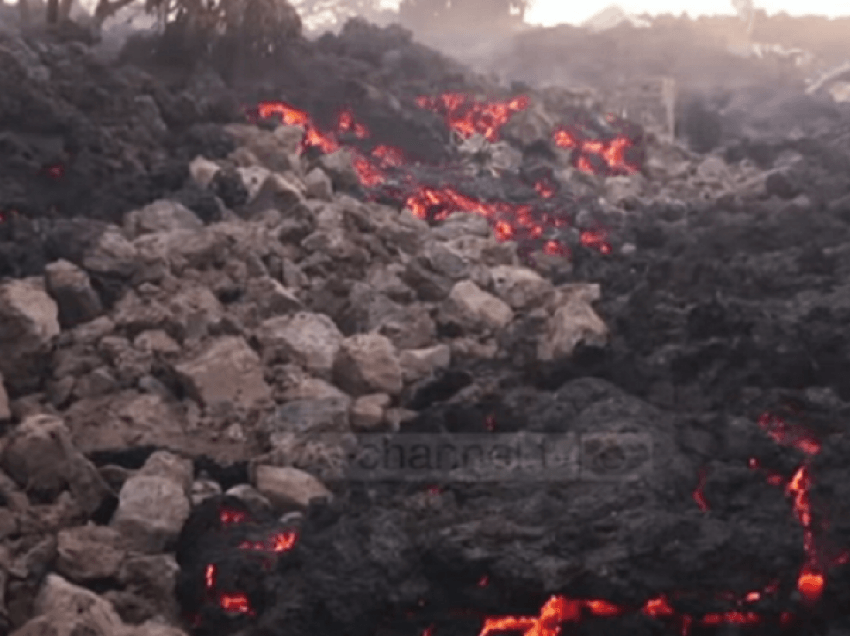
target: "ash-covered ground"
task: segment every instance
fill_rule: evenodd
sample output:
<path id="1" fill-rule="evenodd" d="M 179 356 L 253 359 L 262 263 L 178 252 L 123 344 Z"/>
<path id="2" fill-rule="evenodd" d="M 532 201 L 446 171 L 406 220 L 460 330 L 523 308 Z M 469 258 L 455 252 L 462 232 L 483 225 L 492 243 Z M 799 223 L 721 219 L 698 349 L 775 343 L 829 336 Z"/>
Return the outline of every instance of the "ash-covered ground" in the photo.
<path id="1" fill-rule="evenodd" d="M 850 519 L 846 419 L 850 413 L 850 365 L 844 327 L 850 310 L 850 115 L 846 106 L 787 87 L 736 89 L 725 106 L 693 98 L 679 113 L 680 140 L 668 139 L 572 85 L 543 89 L 489 80 L 416 43 L 399 27 L 380 29 L 354 20 L 337 36 L 293 41 L 255 79 L 236 81 L 213 61 L 168 68 L 138 42 L 118 65 L 99 61 L 87 45 L 47 35 L 0 35 L 0 423 L 0 631 L 18 634 L 251 635 L 327 633 L 359 635 L 594 634 L 848 634 Z M 534 442 L 573 461 L 521 478 L 503 467 L 487 480 L 439 470 L 413 481 L 414 467 L 394 465 L 384 481 L 345 464 L 367 435 L 380 435 L 391 445 L 501 439 Z"/>

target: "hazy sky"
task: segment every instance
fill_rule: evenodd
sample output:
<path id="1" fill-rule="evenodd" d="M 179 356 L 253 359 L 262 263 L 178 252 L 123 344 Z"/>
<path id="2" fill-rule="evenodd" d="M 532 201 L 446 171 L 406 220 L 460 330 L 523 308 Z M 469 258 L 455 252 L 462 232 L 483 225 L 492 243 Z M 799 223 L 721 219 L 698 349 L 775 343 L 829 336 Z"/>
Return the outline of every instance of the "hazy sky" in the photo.
<path id="1" fill-rule="evenodd" d="M 577 25 L 614 2 L 607 1 L 599 2 L 578 2 L 574 0 L 534 0 L 535 6 L 527 12 L 527 22 L 548 25 L 567 22 Z M 647 13 L 651 14 L 670 13 L 677 15 L 685 12 L 692 16 L 708 14 L 735 14 L 730 0 L 620 0 L 617 4 L 629 13 Z M 783 11 L 791 15 L 807 15 L 850 16 L 850 0 L 755 0 L 756 8 L 762 9 L 771 14 Z"/>

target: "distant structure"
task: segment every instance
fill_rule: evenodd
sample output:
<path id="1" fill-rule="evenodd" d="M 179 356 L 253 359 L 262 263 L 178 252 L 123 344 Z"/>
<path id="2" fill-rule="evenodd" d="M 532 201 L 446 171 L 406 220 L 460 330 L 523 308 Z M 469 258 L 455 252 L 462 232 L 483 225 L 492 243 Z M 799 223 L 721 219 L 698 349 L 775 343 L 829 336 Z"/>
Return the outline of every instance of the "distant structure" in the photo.
<path id="1" fill-rule="evenodd" d="M 611 5 L 596 14 L 584 22 L 581 26 L 589 30 L 596 32 L 607 30 L 627 23 L 634 27 L 639 28 L 650 26 L 649 22 L 639 17 L 627 13 L 618 5 Z"/>

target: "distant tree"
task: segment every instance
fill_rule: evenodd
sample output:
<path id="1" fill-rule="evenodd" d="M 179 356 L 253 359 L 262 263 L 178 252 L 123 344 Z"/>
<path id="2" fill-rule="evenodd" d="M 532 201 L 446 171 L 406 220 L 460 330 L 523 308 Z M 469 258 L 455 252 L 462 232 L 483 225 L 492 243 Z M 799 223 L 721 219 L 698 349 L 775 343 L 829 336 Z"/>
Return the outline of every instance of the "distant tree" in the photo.
<path id="1" fill-rule="evenodd" d="M 72 8 L 73 0 L 47 0 L 46 9 L 46 22 L 53 25 L 68 21 Z M 29 0 L 19 0 L 19 8 L 21 24 L 28 25 L 31 23 L 31 8 Z"/>
<path id="2" fill-rule="evenodd" d="M 362 17 L 371 22 L 381 22 L 387 12 L 381 8 L 380 0 L 293 0 L 293 5 L 301 17 L 303 23 L 312 27 L 329 27 L 341 25 L 351 18 L 358 16 Z"/>

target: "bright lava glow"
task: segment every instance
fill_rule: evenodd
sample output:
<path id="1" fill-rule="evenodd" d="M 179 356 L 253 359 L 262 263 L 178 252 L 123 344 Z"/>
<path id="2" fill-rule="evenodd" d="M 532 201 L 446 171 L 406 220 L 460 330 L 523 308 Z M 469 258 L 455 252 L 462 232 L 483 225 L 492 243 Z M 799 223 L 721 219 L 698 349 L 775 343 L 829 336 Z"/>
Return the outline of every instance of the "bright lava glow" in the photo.
<path id="1" fill-rule="evenodd" d="M 610 3 L 587 3 L 567 2 L 563 0 L 533 0 L 533 5 L 526 13 L 526 21 L 531 24 L 550 26 L 563 23 L 578 25 L 614 3 L 629 14 L 639 15 L 644 14 L 654 15 L 667 14 L 679 15 L 686 13 L 693 18 L 703 15 L 736 15 L 730 0 L 622 0 Z M 843 16 L 850 17 L 850 3 L 846 0 L 755 0 L 755 6 L 771 15 L 783 12 L 793 16 L 810 15 L 821 15 L 833 18 Z"/>

